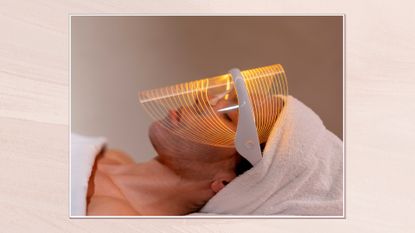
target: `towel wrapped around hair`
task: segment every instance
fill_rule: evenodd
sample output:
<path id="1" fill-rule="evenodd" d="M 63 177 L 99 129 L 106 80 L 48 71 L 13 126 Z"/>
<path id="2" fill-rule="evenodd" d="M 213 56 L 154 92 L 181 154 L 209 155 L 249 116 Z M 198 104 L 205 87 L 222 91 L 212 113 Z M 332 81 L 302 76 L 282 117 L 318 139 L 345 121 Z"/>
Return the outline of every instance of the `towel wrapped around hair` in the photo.
<path id="1" fill-rule="evenodd" d="M 293 97 L 289 96 L 284 111 L 284 117 L 280 123 L 275 125 L 269 137 L 263 153 L 263 159 L 252 168 L 236 178 L 212 198 L 196 215 L 211 214 L 254 215 L 276 215 L 291 216 L 295 215 L 312 216 L 343 216 L 343 143 L 339 138 L 325 128 L 320 118 L 309 108 Z"/>

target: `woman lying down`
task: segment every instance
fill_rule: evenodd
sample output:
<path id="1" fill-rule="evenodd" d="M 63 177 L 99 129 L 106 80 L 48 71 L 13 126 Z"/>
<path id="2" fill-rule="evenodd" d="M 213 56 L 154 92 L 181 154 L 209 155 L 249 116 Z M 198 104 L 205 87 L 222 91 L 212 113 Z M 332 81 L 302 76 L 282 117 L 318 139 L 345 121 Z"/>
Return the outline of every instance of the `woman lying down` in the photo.
<path id="1" fill-rule="evenodd" d="M 106 148 L 104 138 L 89 138 L 73 134 L 71 138 L 71 216 L 162 215 L 214 215 L 218 214 L 231 215 L 268 215 L 291 216 L 295 215 L 334 216 L 343 216 L 343 164 L 342 141 L 326 129 L 317 115 L 310 109 L 290 95 L 283 107 L 284 119 L 274 126 L 267 140 L 260 142 L 264 145 L 263 158 L 253 167 L 232 148 L 208 145 L 183 138 L 157 121 L 152 124 L 149 131 L 149 137 L 158 155 L 151 160 L 143 163 L 136 163 L 123 152 Z M 179 129 L 191 123 L 186 120 L 198 121 L 197 116 L 187 117 L 185 112 L 171 111 L 165 120 Z M 229 127 L 236 128 L 237 114 L 224 114 L 219 115 Z"/>

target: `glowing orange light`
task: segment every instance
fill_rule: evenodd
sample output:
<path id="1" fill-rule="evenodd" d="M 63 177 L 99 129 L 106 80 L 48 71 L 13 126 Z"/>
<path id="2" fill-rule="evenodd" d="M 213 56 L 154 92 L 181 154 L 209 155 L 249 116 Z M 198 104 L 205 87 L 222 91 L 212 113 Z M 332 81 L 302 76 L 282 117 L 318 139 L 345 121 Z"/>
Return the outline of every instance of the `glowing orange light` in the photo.
<path id="1" fill-rule="evenodd" d="M 157 89 L 144 91 L 139 94 L 139 99 L 150 116 L 179 136 L 202 143 L 220 146 L 233 146 L 235 137 L 237 116 L 238 107 L 237 96 L 231 76 L 228 74 L 217 76 Z M 287 82 L 284 70 L 280 64 L 246 70 L 241 72 L 246 84 L 253 108 L 258 135 L 261 142 L 265 142 L 269 134 L 273 127 L 281 118 L 283 106 L 285 105 L 288 92 Z M 168 119 L 168 114 L 171 110 L 176 111 L 180 118 L 178 123 Z"/>

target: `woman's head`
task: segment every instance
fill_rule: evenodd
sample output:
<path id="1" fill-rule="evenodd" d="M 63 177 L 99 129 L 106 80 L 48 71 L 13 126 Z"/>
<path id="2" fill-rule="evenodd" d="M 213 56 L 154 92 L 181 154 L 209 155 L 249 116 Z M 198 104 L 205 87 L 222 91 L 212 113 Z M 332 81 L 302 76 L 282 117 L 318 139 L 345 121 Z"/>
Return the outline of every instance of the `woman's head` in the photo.
<path id="1" fill-rule="evenodd" d="M 214 192 L 218 192 L 226 184 L 236 177 L 236 167 L 240 160 L 240 156 L 234 147 L 229 146 L 213 145 L 199 142 L 189 137 L 182 137 L 176 132 L 182 130 L 187 127 L 196 127 L 202 121 L 207 122 L 217 120 L 212 118 L 219 118 L 228 127 L 232 129 L 236 129 L 237 121 L 237 113 L 219 113 L 212 115 L 200 113 L 196 114 L 179 108 L 176 110 L 170 110 L 168 115 L 165 119 L 153 123 L 150 128 L 149 135 L 151 141 L 158 154 L 158 160 L 172 169 L 181 176 L 192 179 L 208 179 L 212 181 L 211 187 Z M 226 103 L 219 101 L 212 108 L 219 109 Z M 166 129 L 165 124 L 174 126 Z"/>

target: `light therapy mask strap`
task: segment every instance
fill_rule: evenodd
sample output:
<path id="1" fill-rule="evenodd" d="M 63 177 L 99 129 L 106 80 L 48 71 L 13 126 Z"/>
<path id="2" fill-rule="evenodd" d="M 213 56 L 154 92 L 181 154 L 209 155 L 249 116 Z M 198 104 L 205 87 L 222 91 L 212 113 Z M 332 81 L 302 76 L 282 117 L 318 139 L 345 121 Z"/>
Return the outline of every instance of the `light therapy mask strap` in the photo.
<path id="1" fill-rule="evenodd" d="M 230 74 L 233 80 L 238 98 L 238 103 L 239 115 L 236 133 L 235 142 L 235 147 L 239 154 L 249 161 L 253 165 L 254 165 L 261 160 L 262 156 L 257 130 L 255 122 L 255 118 L 253 108 L 244 79 L 239 69 L 235 68 L 229 71 Z"/>

